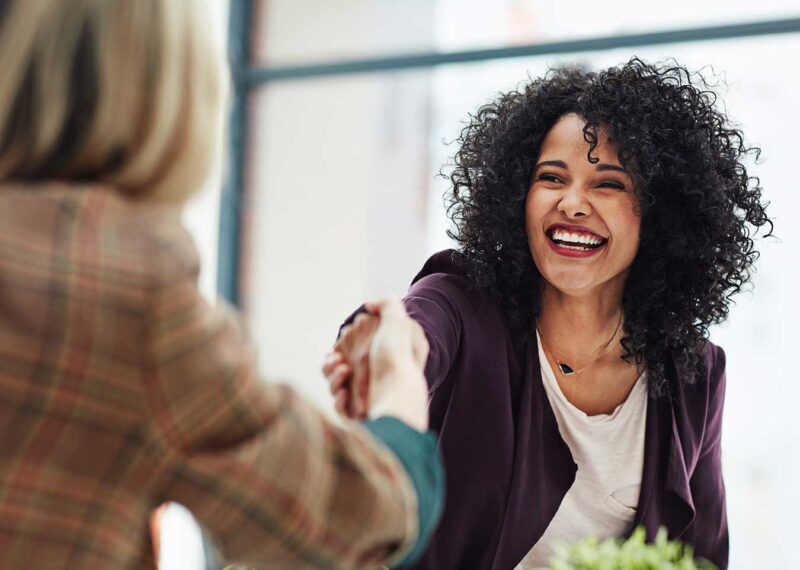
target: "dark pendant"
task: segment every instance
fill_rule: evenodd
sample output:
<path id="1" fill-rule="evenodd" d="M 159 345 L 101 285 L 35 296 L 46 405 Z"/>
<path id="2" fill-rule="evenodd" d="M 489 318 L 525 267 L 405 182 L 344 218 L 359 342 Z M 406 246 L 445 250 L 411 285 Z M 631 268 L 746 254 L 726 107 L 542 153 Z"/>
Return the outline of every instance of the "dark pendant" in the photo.
<path id="1" fill-rule="evenodd" d="M 567 376 L 572 375 L 574 374 L 574 370 L 568 365 L 565 363 L 558 362 L 558 366 L 562 374 Z"/>

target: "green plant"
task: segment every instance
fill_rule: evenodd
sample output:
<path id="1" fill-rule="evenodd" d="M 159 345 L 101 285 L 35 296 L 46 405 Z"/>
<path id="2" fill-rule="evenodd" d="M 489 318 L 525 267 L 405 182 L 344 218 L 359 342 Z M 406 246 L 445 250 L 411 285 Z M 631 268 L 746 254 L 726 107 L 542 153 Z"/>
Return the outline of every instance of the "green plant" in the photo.
<path id="1" fill-rule="evenodd" d="M 650 544 L 645 542 L 645 530 L 640 527 L 635 530 L 628 540 L 608 539 L 601 542 L 594 537 L 589 537 L 571 545 L 561 545 L 557 547 L 555 557 L 551 562 L 551 570 L 716 570 L 715 566 L 706 560 L 694 560 L 692 548 L 677 541 L 668 541 L 666 528 L 659 529 L 654 542 Z"/>

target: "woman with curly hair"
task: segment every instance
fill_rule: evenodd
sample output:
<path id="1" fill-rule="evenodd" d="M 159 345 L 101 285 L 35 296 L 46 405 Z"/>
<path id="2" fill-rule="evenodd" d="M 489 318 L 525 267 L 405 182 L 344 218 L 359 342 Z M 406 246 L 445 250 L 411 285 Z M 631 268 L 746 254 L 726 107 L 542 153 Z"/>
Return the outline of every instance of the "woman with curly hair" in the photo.
<path id="1" fill-rule="evenodd" d="M 651 540 L 660 526 L 721 568 L 728 566 L 728 537 L 720 445 L 725 379 L 725 353 L 707 340 L 709 326 L 727 318 L 731 296 L 742 288 L 757 256 L 751 234 L 763 226 L 771 228 L 757 179 L 749 176 L 744 162 L 758 153 L 715 105 L 716 98 L 703 79 L 678 65 L 651 65 L 634 58 L 626 64 L 597 72 L 560 68 L 480 108 L 462 131 L 451 177 L 450 213 L 460 250 L 434 254 L 414 280 L 404 304 L 431 341 L 427 365 L 430 425 L 437 432 L 447 471 L 447 501 L 442 522 L 417 569 L 527 569 L 548 566 L 554 544 L 587 536 L 624 536 L 641 524 Z M 341 413 L 360 416 L 369 406 L 363 365 L 338 345 L 324 367 Z M 353 327 L 345 327 L 343 336 L 352 346 Z"/>

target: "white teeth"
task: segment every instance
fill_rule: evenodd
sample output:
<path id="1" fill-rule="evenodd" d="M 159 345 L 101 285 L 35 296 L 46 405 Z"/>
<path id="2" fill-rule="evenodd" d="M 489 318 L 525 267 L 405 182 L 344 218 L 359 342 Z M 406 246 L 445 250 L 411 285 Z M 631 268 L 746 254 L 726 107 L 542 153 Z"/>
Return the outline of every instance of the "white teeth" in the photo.
<path id="1" fill-rule="evenodd" d="M 574 243 L 579 243 L 593 245 L 598 245 L 602 243 L 602 239 L 593 235 L 582 233 L 570 232 L 559 229 L 555 229 L 552 234 L 552 239 L 558 241 Z"/>

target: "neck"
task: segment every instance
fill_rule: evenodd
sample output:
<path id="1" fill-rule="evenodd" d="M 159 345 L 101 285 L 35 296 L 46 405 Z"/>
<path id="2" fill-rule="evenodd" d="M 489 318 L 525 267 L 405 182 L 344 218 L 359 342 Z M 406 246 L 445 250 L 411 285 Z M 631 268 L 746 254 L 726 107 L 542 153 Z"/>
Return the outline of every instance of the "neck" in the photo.
<path id="1" fill-rule="evenodd" d="M 542 295 L 542 310 L 537 322 L 537 326 L 552 350 L 561 358 L 582 362 L 594 355 L 600 346 L 608 342 L 619 322 L 621 311 L 622 291 L 600 291 L 580 296 L 565 294 L 546 282 Z M 613 343 L 608 349 L 608 354 L 619 354 L 621 347 Z M 621 336 L 621 326 L 616 336 Z"/>

